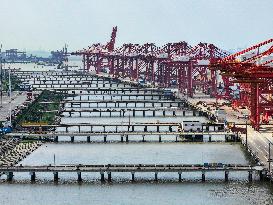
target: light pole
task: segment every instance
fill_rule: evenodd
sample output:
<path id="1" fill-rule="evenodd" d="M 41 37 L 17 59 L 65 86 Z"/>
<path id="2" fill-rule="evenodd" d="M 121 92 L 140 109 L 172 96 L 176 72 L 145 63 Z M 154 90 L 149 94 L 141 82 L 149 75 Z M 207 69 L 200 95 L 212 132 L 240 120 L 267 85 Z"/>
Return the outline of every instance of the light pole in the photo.
<path id="1" fill-rule="evenodd" d="M 248 146 L 248 135 L 247 124 L 247 120 L 245 121 L 246 129 L 246 149 Z"/>
<path id="2" fill-rule="evenodd" d="M 9 109 L 10 113 L 9 112 L 10 116 L 9 118 L 11 119 L 9 119 L 10 123 L 11 126 L 12 124 L 12 118 L 11 120 L 12 115 L 11 110 L 12 112 L 11 101 L 11 83 L 10 70 L 10 66 L 9 69 L 9 107 L 10 111 Z"/>
<path id="3" fill-rule="evenodd" d="M 270 174 L 271 159 L 271 151 L 270 150 L 271 146 L 271 142 L 269 142 L 268 156 L 268 169 Z"/>

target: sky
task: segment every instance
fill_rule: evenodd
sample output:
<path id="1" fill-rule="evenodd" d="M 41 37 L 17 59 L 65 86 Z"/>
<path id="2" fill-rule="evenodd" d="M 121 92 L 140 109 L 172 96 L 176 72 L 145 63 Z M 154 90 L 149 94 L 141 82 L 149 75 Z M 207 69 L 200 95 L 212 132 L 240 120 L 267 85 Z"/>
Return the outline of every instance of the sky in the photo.
<path id="1" fill-rule="evenodd" d="M 113 26 L 118 26 L 116 45 L 119 46 L 125 43 L 155 43 L 160 46 L 166 43 L 173 42 L 185 41 L 192 45 L 202 42 L 212 43 L 221 48 L 227 50 L 243 48 L 268 39 L 273 37 L 273 0 L 0 0 L 0 43 L 2 43 L 4 49 L 11 48 L 18 48 L 24 50 L 54 50 L 62 48 L 66 42 L 70 51 L 74 51 L 80 49 L 85 48 L 94 43 L 106 43 L 110 38 L 111 31 Z"/>

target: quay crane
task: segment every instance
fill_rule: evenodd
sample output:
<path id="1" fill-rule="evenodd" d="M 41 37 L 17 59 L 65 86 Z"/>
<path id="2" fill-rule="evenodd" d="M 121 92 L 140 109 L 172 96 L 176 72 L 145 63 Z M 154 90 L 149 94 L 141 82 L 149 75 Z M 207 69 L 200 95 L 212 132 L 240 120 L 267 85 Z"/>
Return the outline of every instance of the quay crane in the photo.
<path id="1" fill-rule="evenodd" d="M 200 43 L 195 46 L 190 45 L 184 41 L 172 43 L 168 43 L 160 47 L 153 43 L 137 44 L 128 43 L 116 48 L 115 43 L 117 27 L 113 27 L 110 41 L 104 45 L 99 43 L 92 45 L 85 49 L 70 53 L 73 55 L 83 55 L 84 71 L 94 71 L 98 74 L 103 72 L 114 78 L 121 78 L 136 82 L 141 82 L 164 88 L 170 88 L 173 84 L 177 86 L 178 90 L 186 96 L 193 97 L 198 91 L 217 99 L 225 99 L 232 102 L 236 106 L 243 106 L 248 107 L 251 113 L 250 118 L 252 126 L 257 130 L 260 128 L 260 123 L 268 122 L 268 116 L 273 115 L 273 102 L 272 98 L 273 86 L 273 73 L 272 71 L 273 59 L 271 55 L 273 51 L 273 38 L 231 55 L 227 52 L 210 43 Z M 239 99 L 235 99 L 232 88 L 235 84 L 239 90 Z"/>

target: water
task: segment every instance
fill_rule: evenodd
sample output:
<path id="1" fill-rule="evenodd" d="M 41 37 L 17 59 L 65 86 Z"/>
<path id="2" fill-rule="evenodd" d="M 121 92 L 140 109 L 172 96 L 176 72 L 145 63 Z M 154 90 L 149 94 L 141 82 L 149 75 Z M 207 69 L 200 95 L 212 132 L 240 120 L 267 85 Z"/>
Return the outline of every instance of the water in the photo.
<path id="1" fill-rule="evenodd" d="M 189 204 L 193 205 L 206 204 L 242 205 L 267 204 L 273 204 L 272 188 L 269 184 L 259 182 L 257 176 L 254 176 L 254 183 L 247 183 L 247 173 L 230 173 L 230 181 L 225 184 L 223 173 L 208 173 L 206 176 L 206 183 L 201 183 L 201 173 L 182 173 L 183 182 L 179 184 L 177 173 L 159 173 L 159 183 L 152 182 L 154 175 L 151 173 L 136 173 L 136 182 L 132 184 L 130 181 L 131 174 L 127 173 L 112 173 L 113 183 L 101 184 L 99 180 L 99 173 L 82 173 L 83 183 L 79 185 L 76 180 L 77 177 L 75 173 L 59 173 L 60 180 L 58 184 L 54 184 L 52 173 L 37 173 L 37 182 L 33 184 L 30 183 L 30 177 L 28 173 L 15 174 L 15 180 L 11 184 L 5 181 L 3 176 L 0 185 L 0 204 L 11 205 L 35 204 L 46 205 L 52 204 L 56 205 L 93 204 L 104 204 L 108 205 L 117 204 L 131 205 L 136 204 L 154 204 L 158 205 L 169 204 Z M 57 164 L 82 164 L 147 163 L 153 164 L 166 163 L 193 163 L 214 162 L 248 164 L 250 163 L 242 151 L 240 145 L 224 144 L 196 144 L 190 143 L 186 144 L 178 143 L 136 143 L 109 143 L 105 144 L 101 143 L 83 144 L 79 143 L 71 144 L 67 143 L 53 144 L 45 144 L 26 158 L 21 163 L 25 165 L 39 165 L 53 163 L 53 157 L 55 153 Z M 123 118 L 117 117 L 108 118 L 90 117 L 80 117 L 74 116 L 72 118 L 62 117 L 62 123 L 114 123 L 121 122 L 125 124 L 129 121 L 128 116 Z M 198 120 L 204 122 L 208 121 L 204 118 L 200 117 L 138 117 L 132 118 L 131 116 L 130 122 L 179 122 L 183 120 Z"/>

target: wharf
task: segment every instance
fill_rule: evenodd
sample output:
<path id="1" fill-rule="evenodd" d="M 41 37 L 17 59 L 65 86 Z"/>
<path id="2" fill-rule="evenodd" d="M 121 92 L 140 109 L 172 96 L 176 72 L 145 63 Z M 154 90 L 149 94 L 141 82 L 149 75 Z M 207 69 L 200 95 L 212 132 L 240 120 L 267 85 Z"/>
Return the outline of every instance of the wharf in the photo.
<path id="1" fill-rule="evenodd" d="M 259 174 L 261 181 L 263 178 L 265 173 L 263 168 L 258 166 L 253 167 L 249 165 L 231 164 L 222 164 L 211 166 L 206 166 L 199 164 L 137 164 L 119 164 L 97 165 L 84 165 L 80 164 L 78 165 L 60 165 L 24 166 L 4 167 L 0 167 L 0 172 L 6 173 L 8 181 L 12 181 L 15 173 L 20 173 L 24 172 L 30 174 L 31 181 L 35 181 L 36 177 L 36 173 L 53 173 L 54 182 L 58 182 L 59 178 L 59 173 L 77 173 L 78 178 L 77 179 L 80 183 L 82 180 L 82 173 L 92 173 L 96 172 L 101 174 L 101 182 L 105 182 L 105 172 L 107 175 L 107 181 L 111 183 L 112 177 L 111 173 L 131 173 L 132 177 L 132 181 L 135 181 L 135 173 L 155 173 L 154 181 L 158 181 L 158 173 L 177 173 L 180 183 L 182 180 L 182 173 L 193 172 L 201 172 L 201 179 L 204 183 L 206 179 L 206 173 L 211 172 L 223 172 L 225 181 L 229 181 L 229 172 L 248 172 L 248 180 L 251 182 L 253 179 L 253 174 L 255 173 Z"/>

